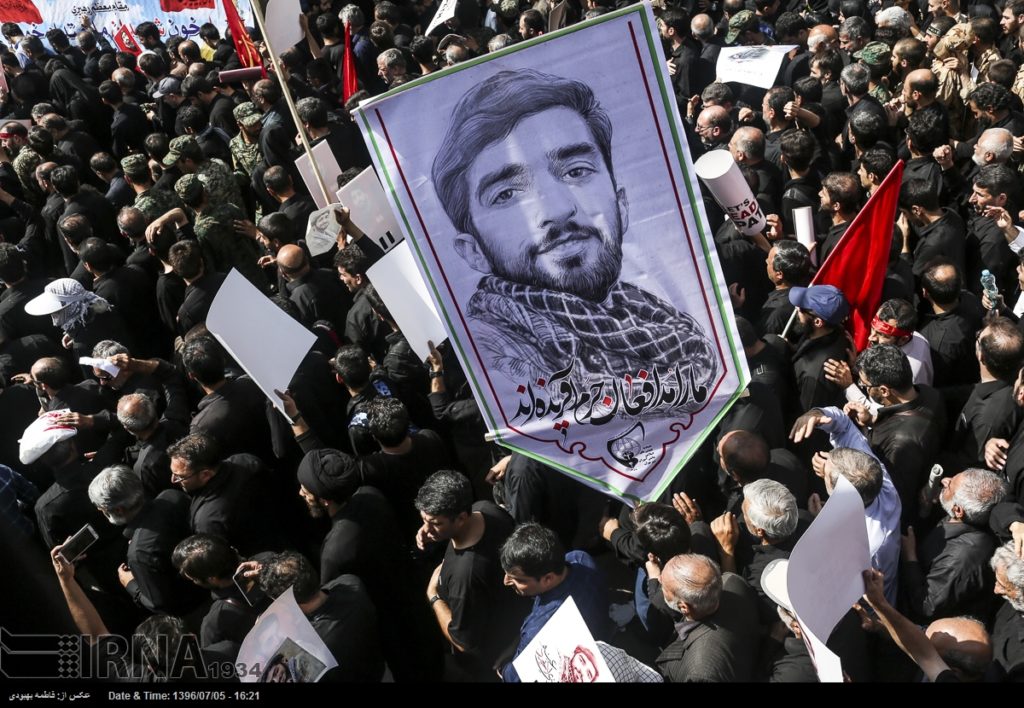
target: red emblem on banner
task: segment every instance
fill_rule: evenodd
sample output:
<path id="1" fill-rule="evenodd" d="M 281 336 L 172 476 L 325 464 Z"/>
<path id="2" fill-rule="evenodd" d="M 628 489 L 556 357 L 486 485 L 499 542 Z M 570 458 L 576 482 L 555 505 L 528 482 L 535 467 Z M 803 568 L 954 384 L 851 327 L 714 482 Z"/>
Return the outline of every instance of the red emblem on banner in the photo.
<path id="1" fill-rule="evenodd" d="M 162 11 L 167 12 L 180 12 L 203 8 L 215 8 L 215 0 L 160 0 L 160 6 Z"/>
<path id="2" fill-rule="evenodd" d="M 39 11 L 35 5 L 31 0 L 0 0 L 0 22 L 11 22 L 37 24 L 41 24 L 43 20 Z"/>
<path id="3" fill-rule="evenodd" d="M 143 51 L 136 40 L 130 27 L 123 23 L 114 36 L 114 42 L 121 51 L 132 54 L 136 56 L 140 55 Z"/>

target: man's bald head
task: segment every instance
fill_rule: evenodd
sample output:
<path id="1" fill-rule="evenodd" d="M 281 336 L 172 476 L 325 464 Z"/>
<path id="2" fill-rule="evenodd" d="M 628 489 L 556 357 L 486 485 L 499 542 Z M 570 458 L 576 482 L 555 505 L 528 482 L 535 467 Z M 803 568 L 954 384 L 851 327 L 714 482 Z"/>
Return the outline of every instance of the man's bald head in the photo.
<path id="1" fill-rule="evenodd" d="M 699 115 L 698 119 L 709 124 L 719 125 L 731 121 L 728 111 L 722 106 L 715 105 L 704 108 Z"/>
<path id="2" fill-rule="evenodd" d="M 964 681 L 978 681 L 982 679 L 993 657 L 991 639 L 983 624 L 976 620 L 964 617 L 938 619 L 926 628 L 926 635 L 947 665 Z"/>
<path id="3" fill-rule="evenodd" d="M 158 421 L 156 407 L 152 399 L 141 393 L 123 395 L 118 402 L 116 413 L 118 420 L 127 431 L 135 435 L 146 432 L 155 427 Z"/>
<path id="4" fill-rule="evenodd" d="M 984 131 L 978 139 L 977 148 L 984 159 L 984 164 L 1003 164 L 1010 159 L 1013 149 L 1013 134 L 1005 128 L 989 128 Z"/>
<path id="5" fill-rule="evenodd" d="M 763 161 L 765 150 L 765 137 L 763 132 L 760 128 L 748 126 L 737 128 L 730 142 L 730 151 L 738 163 L 742 164 L 755 165 Z"/>
<path id="6" fill-rule="evenodd" d="M 691 21 L 691 32 L 696 39 L 707 41 L 713 37 L 714 31 L 714 22 L 710 16 L 704 13 L 695 15 Z"/>
<path id="7" fill-rule="evenodd" d="M 135 79 L 133 70 L 121 67 L 112 71 L 111 78 L 115 83 L 116 85 L 124 91 L 133 89 L 135 85 Z"/>
<path id="8" fill-rule="evenodd" d="M 718 608 L 722 591 L 722 575 L 718 564 L 703 555 L 695 554 L 684 554 L 673 557 L 664 567 L 661 578 L 664 598 L 667 604 L 683 613 L 687 619 L 698 620 L 713 614 Z"/>
<path id="9" fill-rule="evenodd" d="M 278 266 L 286 279 L 290 279 L 298 277 L 303 274 L 307 264 L 305 254 L 301 247 L 293 244 L 289 244 L 281 247 L 276 256 Z"/>
<path id="10" fill-rule="evenodd" d="M 838 34 L 833 26 L 825 24 L 820 24 L 811 28 L 808 33 L 808 47 L 810 51 L 815 52 L 822 51 L 829 46 L 837 46 L 838 40 Z"/>
<path id="11" fill-rule="evenodd" d="M 912 91 L 917 91 L 926 97 L 934 97 L 938 89 L 938 81 L 936 75 L 929 69 L 925 68 L 912 71 L 908 73 L 905 81 L 908 87 Z"/>
<path id="12" fill-rule="evenodd" d="M 720 464 L 725 471 L 735 477 L 740 484 L 745 484 L 759 479 L 770 461 L 770 448 L 763 437 L 750 431 L 737 430 L 728 432 L 721 440 L 718 449 L 721 460 Z"/>

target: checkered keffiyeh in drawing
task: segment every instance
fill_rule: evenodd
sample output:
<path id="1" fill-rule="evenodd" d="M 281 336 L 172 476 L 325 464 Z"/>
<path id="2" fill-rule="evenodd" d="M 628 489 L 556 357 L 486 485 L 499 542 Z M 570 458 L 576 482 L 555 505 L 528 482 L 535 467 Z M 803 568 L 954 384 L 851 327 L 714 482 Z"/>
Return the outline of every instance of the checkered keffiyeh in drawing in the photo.
<path id="1" fill-rule="evenodd" d="M 565 367 L 574 357 L 584 373 L 609 377 L 636 376 L 639 371 L 657 369 L 665 376 L 675 364 L 690 368 L 695 386 L 711 385 L 718 371 L 718 361 L 714 345 L 691 316 L 677 311 L 669 304 L 631 284 L 620 282 L 614 285 L 604 303 L 595 303 L 570 294 L 511 282 L 492 276 L 485 276 L 469 303 L 469 316 L 484 321 L 510 341 L 528 342 L 539 358 L 530 368 L 540 369 L 545 376 Z M 524 355 L 524 347 L 511 344 L 510 349 Z M 515 369 L 515 365 L 505 362 L 504 369 Z"/>

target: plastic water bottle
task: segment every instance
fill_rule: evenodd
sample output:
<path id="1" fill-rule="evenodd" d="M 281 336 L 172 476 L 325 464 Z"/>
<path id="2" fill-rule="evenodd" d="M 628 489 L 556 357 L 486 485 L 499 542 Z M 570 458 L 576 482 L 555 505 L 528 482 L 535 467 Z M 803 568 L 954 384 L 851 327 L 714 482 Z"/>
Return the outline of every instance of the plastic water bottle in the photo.
<path id="1" fill-rule="evenodd" d="M 989 300 L 991 305 L 990 309 L 994 310 L 997 306 L 997 299 L 999 294 L 995 277 L 988 269 L 982 271 L 980 281 L 983 289 Z"/>
<path id="2" fill-rule="evenodd" d="M 919 506 L 919 515 L 923 518 L 927 518 L 931 512 L 932 508 L 937 500 L 942 487 L 941 480 L 942 480 L 944 471 L 941 465 L 935 463 L 930 471 L 929 476 L 922 494 L 921 504 Z"/>

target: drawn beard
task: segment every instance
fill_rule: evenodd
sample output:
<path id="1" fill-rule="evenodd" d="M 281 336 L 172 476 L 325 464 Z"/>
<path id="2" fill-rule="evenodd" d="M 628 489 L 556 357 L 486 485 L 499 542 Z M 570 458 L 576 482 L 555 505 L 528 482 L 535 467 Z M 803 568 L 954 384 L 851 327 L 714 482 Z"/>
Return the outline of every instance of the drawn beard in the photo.
<path id="1" fill-rule="evenodd" d="M 502 263 L 487 247 L 484 239 L 477 239 L 495 274 L 507 280 L 545 289 L 564 292 L 595 302 L 600 302 L 605 299 L 609 290 L 617 281 L 621 272 L 622 254 L 621 244 L 622 238 L 621 217 L 616 213 L 615 235 L 607 237 L 596 227 L 582 226 L 571 220 L 562 225 L 549 228 L 541 244 L 529 247 L 522 257 L 511 264 Z M 595 262 L 589 265 L 580 253 L 555 261 L 555 268 L 538 268 L 541 251 L 552 244 L 567 237 L 580 236 L 597 239 L 603 246 Z"/>

